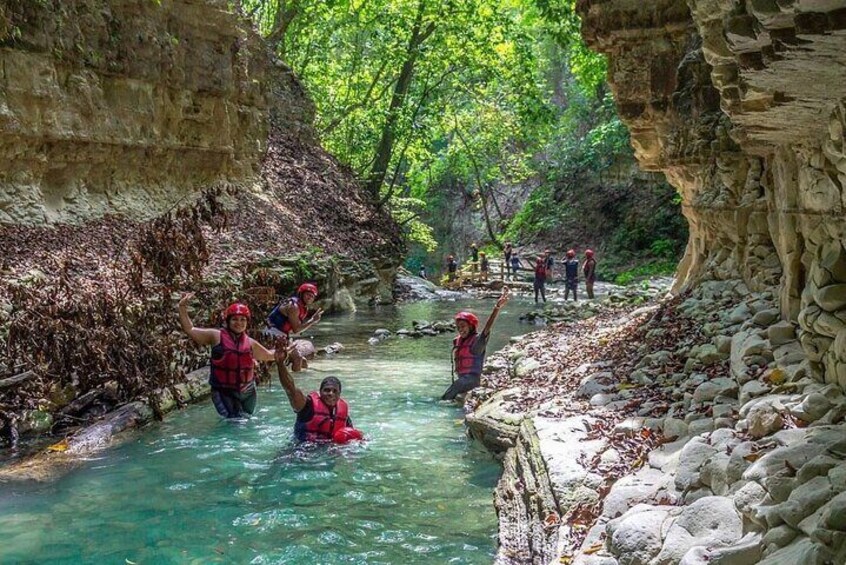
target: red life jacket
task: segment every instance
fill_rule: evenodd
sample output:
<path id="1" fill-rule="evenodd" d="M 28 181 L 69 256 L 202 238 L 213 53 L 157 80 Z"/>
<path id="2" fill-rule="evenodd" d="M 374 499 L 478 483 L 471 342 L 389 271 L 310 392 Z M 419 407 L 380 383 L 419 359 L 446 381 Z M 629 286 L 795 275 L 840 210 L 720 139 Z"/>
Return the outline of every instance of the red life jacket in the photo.
<path id="1" fill-rule="evenodd" d="M 243 393 L 254 381 L 254 361 L 250 339 L 245 332 L 241 334 L 237 343 L 228 329 L 220 329 L 220 343 L 212 348 L 211 365 L 209 383 L 211 387 L 236 390 Z"/>
<path id="2" fill-rule="evenodd" d="M 318 392 L 314 391 L 308 394 L 311 399 L 314 411 L 312 418 L 305 423 L 302 430 L 297 430 L 297 435 L 300 440 L 311 441 L 332 441 L 335 433 L 343 428 L 347 427 L 348 411 L 348 405 L 343 399 L 339 399 L 333 415 L 330 409 L 322 401 Z"/>
<path id="3" fill-rule="evenodd" d="M 453 348 L 455 372 L 460 376 L 467 375 L 477 376 L 481 375 L 484 359 L 484 353 L 478 355 L 474 355 L 471 350 L 479 335 L 477 332 L 462 340 L 460 336 L 453 339 Z"/>
<path id="4" fill-rule="evenodd" d="M 301 299 L 297 296 L 293 296 L 279 304 L 274 308 L 268 317 L 268 322 L 274 327 L 286 334 L 290 334 L 293 330 L 291 323 L 286 314 L 280 311 L 280 309 L 292 303 L 297 305 L 298 311 L 297 317 L 301 323 L 305 320 L 308 315 L 308 309 Z"/>

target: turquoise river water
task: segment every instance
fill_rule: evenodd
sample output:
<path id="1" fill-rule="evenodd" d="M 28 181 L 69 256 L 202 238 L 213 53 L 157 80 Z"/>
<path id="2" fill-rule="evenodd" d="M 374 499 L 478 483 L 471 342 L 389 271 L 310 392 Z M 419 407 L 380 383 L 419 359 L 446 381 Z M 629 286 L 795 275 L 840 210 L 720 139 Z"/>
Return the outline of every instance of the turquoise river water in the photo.
<path id="1" fill-rule="evenodd" d="M 355 424 L 367 434 L 366 443 L 346 446 L 295 446 L 292 437 L 294 415 L 277 380 L 259 390 L 259 407 L 253 419 L 241 423 L 222 421 L 208 401 L 168 415 L 164 422 L 153 424 L 51 484 L 0 484 L 0 563 L 108 563 L 123 564 L 198 563 L 376 563 L 395 564 L 490 563 L 495 552 L 496 519 L 491 494 L 501 469 L 489 454 L 466 437 L 459 406 L 436 400 L 449 383 L 450 334 L 416 339 L 391 338 L 373 347 L 366 343 L 375 329 L 411 327 L 411 321 L 446 319 L 462 306 L 471 307 L 484 321 L 494 301 L 419 303 L 326 317 L 312 332 L 318 347 L 338 340 L 347 347 L 340 354 L 313 362 L 312 369 L 295 376 L 304 392 L 315 389 L 324 375 L 339 375 Z M 498 321 L 488 352 L 501 348 L 509 337 L 533 329 L 518 322 L 518 315 L 530 308 L 529 303 L 518 299 L 509 303 Z"/>

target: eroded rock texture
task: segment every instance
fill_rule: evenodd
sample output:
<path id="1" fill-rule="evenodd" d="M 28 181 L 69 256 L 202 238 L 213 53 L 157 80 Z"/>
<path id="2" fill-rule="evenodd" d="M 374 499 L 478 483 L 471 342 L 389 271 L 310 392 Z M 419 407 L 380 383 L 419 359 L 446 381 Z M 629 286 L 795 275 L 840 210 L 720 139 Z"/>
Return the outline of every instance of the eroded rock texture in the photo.
<path id="1" fill-rule="evenodd" d="M 220 181 L 240 180 L 256 172 L 267 138 L 267 107 L 264 75 L 268 62 L 255 35 L 229 10 L 225 0 L 119 0 L 8 0 L 0 6 L 0 204 L 0 223 L 39 224 L 62 222 L 77 223 L 113 212 L 141 219 L 152 217 L 199 189 Z"/>
<path id="2" fill-rule="evenodd" d="M 819 380 L 846 386 L 846 267 L 844 207 L 846 203 L 846 155 L 844 151 L 846 48 L 846 2 L 802 0 L 662 0 L 654 2 L 579 0 L 578 8 L 583 18 L 583 34 L 591 47 L 609 55 L 609 75 L 622 118 L 630 128 L 637 156 L 644 169 L 662 171 L 683 196 L 683 208 L 690 225 L 690 240 L 678 274 L 680 287 L 705 279 L 742 278 L 752 291 L 777 290 L 782 316 L 801 325 L 800 339 Z"/>

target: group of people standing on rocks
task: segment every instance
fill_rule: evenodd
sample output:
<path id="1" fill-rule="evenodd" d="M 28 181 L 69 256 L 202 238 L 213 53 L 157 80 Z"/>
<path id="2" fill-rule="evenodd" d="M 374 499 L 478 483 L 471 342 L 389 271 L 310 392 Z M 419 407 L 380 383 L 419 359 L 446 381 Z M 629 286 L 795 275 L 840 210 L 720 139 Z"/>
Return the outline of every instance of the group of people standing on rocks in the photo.
<path id="1" fill-rule="evenodd" d="M 268 349 L 247 334 L 252 314 L 248 306 L 239 302 L 231 304 L 223 311 L 220 328 L 196 328 L 188 313 L 188 304 L 195 293 L 184 293 L 178 304 L 179 321 L 182 329 L 196 344 L 211 347 L 209 380 L 213 404 L 220 415 L 226 418 L 243 418 L 253 414 L 257 404 L 256 362 L 275 362 L 279 380 L 287 396 L 290 405 L 297 415 L 294 430 L 298 441 L 326 441 L 340 443 L 363 439 L 363 433 L 353 426 L 348 405 L 341 397 L 342 385 L 340 379 L 331 375 L 323 379 L 318 390 L 305 394 L 296 384 L 291 374 L 307 367 L 308 360 L 315 355 L 310 340 L 290 340 L 290 336 L 304 331 L 321 321 L 323 309 L 311 309 L 318 295 L 316 284 L 304 283 L 298 287 L 296 294 L 279 302 L 267 316 L 268 332 L 276 337 L 275 349 Z M 483 329 L 478 333 L 479 320 L 472 312 L 464 311 L 455 314 L 457 335 L 453 341 L 452 356 L 453 382 L 441 398 L 448 401 L 479 386 L 488 338 L 500 311 L 509 298 L 509 289 L 505 287 Z"/>
<path id="2" fill-rule="evenodd" d="M 538 255 L 535 261 L 533 286 L 535 303 L 539 303 L 539 297 L 546 303 L 545 290 L 546 281 L 552 279 L 554 264 L 554 260 L 548 248 L 543 255 Z M 565 292 L 564 301 L 568 300 L 571 292 L 574 302 L 578 300 L 577 294 L 579 283 L 579 264 L 575 250 L 571 249 L 566 252 L 566 257 L 563 263 L 563 267 L 565 279 Z M 594 252 L 588 248 L 585 252 L 585 261 L 581 269 L 585 279 L 585 287 L 589 299 L 594 299 L 594 285 L 596 278 L 596 261 Z"/>
<path id="3" fill-rule="evenodd" d="M 533 282 L 534 298 L 536 304 L 540 301 L 546 302 L 545 290 L 547 281 L 552 282 L 555 265 L 555 260 L 550 249 L 546 249 L 543 254 L 537 255 L 533 268 L 534 275 Z M 580 263 L 573 248 L 567 251 L 563 266 L 565 285 L 565 300 L 568 300 L 571 293 L 574 301 L 578 301 L 578 294 Z M 585 252 L 585 259 L 581 269 L 585 282 L 585 288 L 588 298 L 594 299 L 594 284 L 596 280 L 596 261 L 594 251 L 588 248 Z M 503 276 L 515 280 L 521 268 L 521 261 L 512 243 L 506 242 L 503 249 L 503 263 L 504 271 Z M 473 272 L 479 268 L 481 274 L 480 279 L 484 281 L 488 280 L 490 263 L 484 251 L 479 251 L 475 243 L 470 244 L 470 259 Z M 458 264 L 453 254 L 447 256 L 447 279 L 451 282 L 456 281 L 458 270 Z"/>

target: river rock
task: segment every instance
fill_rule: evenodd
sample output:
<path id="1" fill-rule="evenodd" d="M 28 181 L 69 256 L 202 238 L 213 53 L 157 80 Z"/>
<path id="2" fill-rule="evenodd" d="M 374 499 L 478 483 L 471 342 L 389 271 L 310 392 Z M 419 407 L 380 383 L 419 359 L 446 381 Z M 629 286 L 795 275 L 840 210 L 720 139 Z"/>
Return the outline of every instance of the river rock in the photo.
<path id="1" fill-rule="evenodd" d="M 818 544 L 807 538 L 802 538 L 770 554 L 758 563 L 758 565 L 823 565 L 829 563 L 830 553 L 823 545 Z"/>
<path id="2" fill-rule="evenodd" d="M 735 506 L 739 512 L 748 517 L 753 516 L 755 507 L 764 501 L 768 493 L 760 484 L 754 481 L 747 481 L 739 489 L 738 487 L 732 496 Z"/>
<path id="3" fill-rule="evenodd" d="M 748 433 L 755 438 L 761 438 L 771 434 L 781 429 L 784 423 L 782 414 L 785 410 L 784 406 L 776 399 L 765 398 L 761 402 L 757 402 L 749 411 L 746 416 L 748 423 Z"/>
<path id="4" fill-rule="evenodd" d="M 846 308 L 846 284 L 833 284 L 820 289 L 815 296 L 815 301 L 824 311 L 833 312 Z"/>
<path id="5" fill-rule="evenodd" d="M 692 505 L 682 508 L 679 515 L 670 525 L 660 552 L 655 559 L 655 564 L 670 564 L 679 562 L 692 547 L 697 546 L 717 547 L 730 545 L 743 537 L 742 521 L 730 498 L 718 496 L 708 496 L 695 501 Z"/>
<path id="6" fill-rule="evenodd" d="M 727 475 L 727 469 L 729 461 L 729 455 L 723 451 L 719 451 L 709 458 L 703 465 L 700 470 L 700 480 L 704 485 L 708 486 L 715 495 L 724 495 L 728 492 Z"/>
<path id="7" fill-rule="evenodd" d="M 772 308 L 757 312 L 753 317 L 752 322 L 756 325 L 764 327 L 768 327 L 779 319 L 780 313 L 777 308 Z"/>
<path id="8" fill-rule="evenodd" d="M 688 432 L 690 436 L 695 436 L 715 430 L 715 422 L 713 419 L 705 417 L 691 421 L 689 424 L 689 428 Z"/>
<path id="9" fill-rule="evenodd" d="M 760 533 L 754 533 L 750 532 L 737 542 L 728 546 L 712 548 L 693 548 L 684 556 L 686 560 L 695 549 L 701 549 L 700 560 L 695 564 L 710 565 L 754 565 L 760 560 L 762 551 L 762 537 Z M 684 558 L 681 564 L 684 563 Z"/>
<path id="10" fill-rule="evenodd" d="M 795 340 L 796 339 L 795 326 L 790 321 L 781 321 L 768 327 L 767 332 L 768 338 L 772 346 L 776 347 Z"/>
<path id="11" fill-rule="evenodd" d="M 590 398 L 589 402 L 592 406 L 599 407 L 606 406 L 615 400 L 618 399 L 618 395 L 614 394 L 603 393 L 599 393 L 594 395 Z"/>
<path id="12" fill-rule="evenodd" d="M 715 448 L 708 444 L 704 438 L 700 437 L 694 437 L 691 441 L 684 445 L 680 455 L 678 467 L 676 471 L 675 482 L 676 487 L 679 491 L 683 492 L 701 485 L 700 480 L 700 470 L 703 464 L 716 452 Z"/>
<path id="13" fill-rule="evenodd" d="M 791 492 L 787 501 L 779 505 L 779 512 L 784 522 L 797 529 L 801 521 L 814 512 L 834 496 L 829 479 L 824 476 L 818 476 L 799 486 Z"/>
<path id="14" fill-rule="evenodd" d="M 589 398 L 597 394 L 611 392 L 617 390 L 617 384 L 611 372 L 599 372 L 583 378 L 575 395 L 580 398 Z"/>
<path id="15" fill-rule="evenodd" d="M 670 417 L 664 419 L 663 425 L 662 427 L 664 436 L 668 439 L 672 440 L 688 435 L 688 424 L 682 420 Z"/>
<path id="16" fill-rule="evenodd" d="M 616 481 L 603 501 L 602 516 L 610 520 L 621 516 L 636 505 L 643 503 L 651 503 L 674 498 L 668 491 L 671 487 L 672 478 L 658 470 L 647 467 L 643 467 L 631 475 L 626 476 Z"/>
<path id="17" fill-rule="evenodd" d="M 631 509 L 622 516 L 609 522 L 606 528 L 611 553 L 616 556 L 621 565 L 649 565 L 662 548 L 662 540 L 661 533 L 665 522 L 674 506 L 652 506 L 641 504 Z"/>
<path id="18" fill-rule="evenodd" d="M 522 357 L 515 362 L 513 368 L 514 376 L 517 378 L 522 378 L 531 374 L 541 368 L 541 363 L 536 359 L 532 357 Z"/>
<path id="19" fill-rule="evenodd" d="M 579 503 L 592 503 L 598 501 L 596 490 L 604 483 L 603 478 L 585 468 L 579 461 L 590 461 L 594 456 L 603 452 L 608 445 L 604 439 L 587 439 L 587 425 L 591 425 L 591 419 L 580 416 L 561 419 L 538 417 L 533 419 L 539 441 L 540 450 L 546 465 L 553 491 L 560 506 L 569 507 Z"/>
<path id="20" fill-rule="evenodd" d="M 795 539 L 799 535 L 798 531 L 785 524 L 768 530 L 764 536 L 762 542 L 765 548 L 770 550 L 770 553 L 776 549 L 784 547 Z"/>
<path id="21" fill-rule="evenodd" d="M 809 393 L 799 405 L 791 408 L 790 411 L 794 416 L 808 423 L 814 422 L 823 416 L 831 408 L 832 404 L 826 396 L 817 392 Z"/>
<path id="22" fill-rule="evenodd" d="M 751 380 L 743 385 L 740 390 L 739 399 L 742 404 L 746 404 L 750 400 L 767 394 L 773 388 L 770 386 L 757 379 L 755 380 Z"/>
<path id="23" fill-rule="evenodd" d="M 726 358 L 729 351 L 721 352 L 716 345 L 710 344 L 704 344 L 692 348 L 688 354 L 691 358 L 695 358 L 704 365 L 710 365 L 718 362 Z"/>
<path id="24" fill-rule="evenodd" d="M 470 436 L 481 442 L 488 449 L 495 453 L 500 453 L 514 446 L 525 414 L 520 408 L 516 401 L 520 396 L 520 388 L 511 388 L 498 391 L 483 403 L 473 412 L 466 415 L 465 420 Z"/>
<path id="25" fill-rule="evenodd" d="M 727 317 L 727 321 L 731 324 L 736 324 L 741 323 L 752 317 L 753 315 L 752 311 L 746 303 L 741 303 L 734 309 L 730 312 Z"/>
<path id="26" fill-rule="evenodd" d="M 701 383 L 694 391 L 693 396 L 694 402 L 700 403 L 713 400 L 719 395 L 723 395 L 736 397 L 738 389 L 737 382 L 733 379 L 722 377 Z"/>
<path id="27" fill-rule="evenodd" d="M 335 342 L 319 349 L 317 354 L 333 355 L 343 350 L 345 348 L 341 343 Z"/>
<path id="28" fill-rule="evenodd" d="M 47 432 L 52 428 L 53 422 L 53 416 L 47 412 L 39 410 L 32 410 L 24 413 L 19 429 L 23 433 L 30 433 L 39 434 Z"/>
<path id="29" fill-rule="evenodd" d="M 846 532 L 846 492 L 840 492 L 826 505 L 821 517 L 821 523 L 826 529 L 842 532 Z"/>

